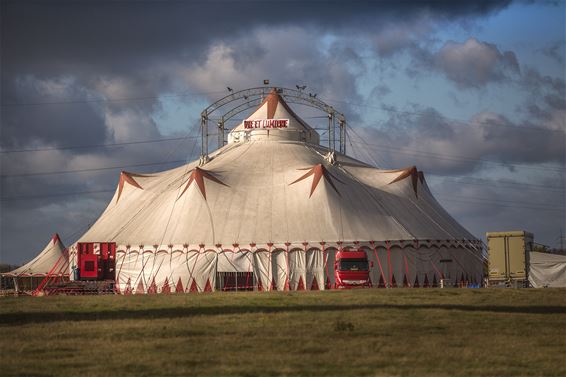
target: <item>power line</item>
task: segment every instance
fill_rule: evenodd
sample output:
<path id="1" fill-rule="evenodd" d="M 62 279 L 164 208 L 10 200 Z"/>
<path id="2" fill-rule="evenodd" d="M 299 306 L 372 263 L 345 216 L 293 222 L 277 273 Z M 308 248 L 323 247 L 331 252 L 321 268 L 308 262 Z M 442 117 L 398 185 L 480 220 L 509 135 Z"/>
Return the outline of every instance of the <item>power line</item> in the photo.
<path id="1" fill-rule="evenodd" d="M 488 202 L 493 203 L 509 203 L 513 204 L 520 203 L 526 203 L 523 201 L 510 200 L 502 199 L 491 199 L 479 197 L 473 197 L 463 196 L 465 197 L 459 196 L 452 196 L 453 199 L 454 198 L 459 198 L 467 200 L 476 200 Z M 531 204 L 537 207 L 544 208 L 557 209 L 566 211 L 566 208 L 564 208 L 553 206 L 548 206 L 544 204 L 546 203 L 528 203 L 528 202 L 525 204 Z M 445 196 L 447 196 L 443 194 L 439 195 Z M 451 197 L 451 196 L 448 195 L 447 197 Z"/>
<path id="2" fill-rule="evenodd" d="M 530 209 L 534 210 L 555 211 L 564 212 L 566 209 L 564 208 L 551 207 L 538 205 L 524 205 L 525 203 L 521 201 L 499 200 L 494 200 L 476 197 L 469 197 L 453 196 L 441 194 L 437 194 L 436 197 L 440 197 L 444 201 L 450 201 L 464 203 L 489 205 L 498 207 L 511 208 Z M 55 193 L 51 194 L 23 196 L 7 197 L 0 198 L 0 201 L 5 202 L 24 200 L 44 199 L 46 198 L 72 196 L 83 195 L 88 195 L 115 192 L 115 189 L 108 189 L 104 190 L 80 191 L 75 192 Z"/>
<path id="3" fill-rule="evenodd" d="M 39 199 L 55 197 L 75 196 L 78 195 L 85 195 L 114 192 L 115 190 L 103 190 L 83 191 L 71 192 L 57 193 L 41 195 L 20 196 L 8 197 L 4 197 L 0 198 L 0 201 L 5 201 L 3 202 L 9 201 Z"/>
<path id="4" fill-rule="evenodd" d="M 0 104 L 0 107 L 17 107 L 32 106 L 55 105 L 70 105 L 77 104 L 102 103 L 140 101 L 153 100 L 164 98 L 177 98 L 190 96 L 207 95 L 226 93 L 223 91 L 215 91 L 213 92 L 206 92 L 196 93 L 184 92 L 173 94 L 167 94 L 156 96 L 130 97 L 116 98 L 96 98 L 80 100 L 47 101 L 41 102 L 30 102 L 8 103 Z M 334 103 L 342 103 L 352 106 L 369 108 L 386 112 L 410 115 L 426 115 L 427 113 L 423 111 L 415 111 L 399 110 L 382 106 L 376 106 L 335 99 L 325 99 L 329 102 Z M 566 131 L 558 129 L 552 129 L 543 127 L 529 126 L 514 126 L 506 124 L 493 123 L 492 126 L 513 128 L 515 130 L 541 130 L 549 132 L 554 132 L 565 133 Z M 461 119 L 448 117 L 439 114 L 443 119 L 458 122 L 466 125 L 470 125 L 469 121 Z"/>
<path id="5" fill-rule="evenodd" d="M 566 209 L 564 208 L 537 206 L 513 205 L 499 203 L 495 201 L 490 201 L 486 199 L 475 198 L 475 200 L 469 200 L 464 197 L 452 197 L 441 194 L 434 195 L 443 198 L 442 201 L 450 201 L 462 203 L 466 203 L 484 205 L 488 205 L 497 207 L 512 208 L 516 208 L 537 210 L 562 212 L 566 211 Z M 523 201 L 519 203 L 524 203 Z"/>
<path id="6" fill-rule="evenodd" d="M 500 188 L 511 189 L 521 189 L 528 188 L 534 190 L 538 190 L 558 192 L 564 192 L 566 189 L 565 187 L 549 186 L 542 185 L 530 184 L 519 182 L 513 182 L 507 181 L 501 182 L 494 179 L 482 179 L 473 177 L 463 176 L 458 176 L 463 178 L 454 178 L 442 176 L 432 174 L 427 176 L 433 178 L 446 180 L 461 184 L 468 184 L 484 186 L 489 186 L 496 189 Z"/>
<path id="7" fill-rule="evenodd" d="M 196 93 L 184 92 L 173 94 L 168 94 L 156 96 L 130 97 L 116 98 L 95 98 L 79 100 L 68 100 L 54 101 L 32 102 L 6 103 L 0 104 L 0 107 L 40 106 L 47 105 L 65 105 L 84 104 L 95 103 L 118 102 L 139 101 L 154 100 L 164 98 L 175 98 L 191 96 L 206 95 L 225 93 L 225 91 L 216 91 L 214 92 L 206 92 Z"/>
<path id="8" fill-rule="evenodd" d="M 70 146 L 54 147 L 40 148 L 34 149 L 22 149 L 0 150 L 0 154 L 10 153 L 33 152 L 38 152 L 58 150 L 85 149 L 89 149 L 110 147 L 132 145 L 166 142 L 171 141 L 191 139 L 196 139 L 201 137 L 199 136 L 187 136 L 183 137 L 170 138 L 162 139 L 158 139 L 117 143 L 116 143 L 85 145 Z"/>
<path id="9" fill-rule="evenodd" d="M 395 151 L 397 153 L 420 156 L 431 157 L 443 160 L 456 161 L 479 162 L 495 164 L 503 166 L 507 166 L 511 165 L 513 166 L 527 168 L 527 169 L 542 170 L 557 172 L 561 172 L 565 170 L 564 168 L 535 167 L 517 163 L 506 163 L 498 161 L 474 158 L 465 156 L 460 156 L 436 153 L 416 150 L 404 147 L 400 148 L 379 144 L 365 142 L 362 138 L 360 142 L 354 142 L 352 143 L 365 145 L 369 147 L 373 147 Z M 369 148 L 374 150 L 376 148 Z M 412 151 L 410 152 L 404 152 L 406 151 Z"/>
<path id="10" fill-rule="evenodd" d="M 391 113 L 391 112 L 400 114 L 409 115 L 428 115 L 425 111 L 411 111 L 399 110 L 382 106 L 375 106 L 364 104 L 355 103 L 347 101 L 334 99 L 326 99 L 327 102 L 334 103 L 342 103 L 353 106 L 369 108 Z M 513 128 L 514 130 L 529 131 L 537 131 L 541 130 L 545 131 L 552 132 L 566 133 L 566 131 L 558 129 L 552 129 L 543 127 L 531 126 L 515 126 L 506 124 L 496 123 L 489 124 L 498 127 L 504 127 Z M 447 117 L 439 113 L 437 113 L 442 119 L 457 122 L 466 125 L 471 125 L 470 121 L 455 118 Z"/>
<path id="11" fill-rule="evenodd" d="M 31 173 L 15 174 L 1 175 L 0 178 L 24 177 L 35 176 L 54 175 L 61 174 L 78 173 L 98 171 L 119 169 L 123 168 L 134 167 L 138 167 L 159 165 L 163 165 L 181 163 L 185 163 L 187 160 L 175 160 L 173 161 L 167 161 L 150 163 L 136 164 L 116 166 L 97 168 L 93 168 L 70 170 L 49 172 L 39 173 Z"/>

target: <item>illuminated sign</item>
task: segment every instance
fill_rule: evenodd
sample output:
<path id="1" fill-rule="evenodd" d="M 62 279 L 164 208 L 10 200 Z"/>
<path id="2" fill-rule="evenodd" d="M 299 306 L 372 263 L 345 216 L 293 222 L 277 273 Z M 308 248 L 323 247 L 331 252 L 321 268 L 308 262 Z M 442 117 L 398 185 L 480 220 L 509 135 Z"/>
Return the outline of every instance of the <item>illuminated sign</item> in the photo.
<path id="1" fill-rule="evenodd" d="M 256 129 L 258 128 L 263 129 L 270 129 L 287 128 L 289 125 L 289 119 L 260 119 L 256 120 L 244 120 L 244 129 Z"/>

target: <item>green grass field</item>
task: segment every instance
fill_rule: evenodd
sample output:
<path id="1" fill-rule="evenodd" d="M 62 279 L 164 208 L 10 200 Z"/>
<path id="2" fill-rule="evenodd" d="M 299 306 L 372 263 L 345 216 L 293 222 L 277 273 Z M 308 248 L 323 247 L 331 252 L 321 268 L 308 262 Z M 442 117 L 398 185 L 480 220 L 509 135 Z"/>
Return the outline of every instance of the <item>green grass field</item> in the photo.
<path id="1" fill-rule="evenodd" d="M 0 376 L 299 376 L 532 376 L 566 376 L 566 290 L 550 289 L 443 289 L 372 289 L 370 290 L 276 293 L 220 293 L 189 295 L 10 298 L 0 298 Z"/>

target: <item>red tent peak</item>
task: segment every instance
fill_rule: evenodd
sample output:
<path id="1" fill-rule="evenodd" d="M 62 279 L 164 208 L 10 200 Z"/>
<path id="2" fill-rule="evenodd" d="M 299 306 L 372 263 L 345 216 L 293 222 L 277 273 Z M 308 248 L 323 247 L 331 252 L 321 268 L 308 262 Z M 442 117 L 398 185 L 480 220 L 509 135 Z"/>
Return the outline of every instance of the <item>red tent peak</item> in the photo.
<path id="1" fill-rule="evenodd" d="M 267 119 L 273 119 L 274 116 L 279 103 L 284 101 L 282 99 L 277 92 L 275 88 L 271 90 L 271 91 L 265 98 L 259 106 L 258 109 L 267 104 Z"/>
<path id="2" fill-rule="evenodd" d="M 121 171 L 118 187 L 118 196 L 116 202 L 118 202 L 122 193 L 125 183 L 127 183 L 133 186 L 143 190 L 142 186 L 138 185 L 140 184 L 133 178 L 140 177 L 152 177 L 149 175 L 145 175 L 132 173 L 124 171 Z"/>
<path id="3" fill-rule="evenodd" d="M 392 184 L 399 181 L 400 181 L 408 177 L 411 177 L 412 184 L 415 195 L 418 199 L 418 182 L 419 180 L 423 185 L 424 181 L 424 173 L 418 170 L 416 166 L 412 166 L 402 169 L 385 171 L 388 173 L 401 173 L 394 179 L 388 184 Z"/>
<path id="4" fill-rule="evenodd" d="M 206 200 L 206 194 L 204 182 L 204 178 L 205 178 L 219 184 L 229 187 L 229 186 L 222 182 L 208 171 L 198 167 L 194 168 L 189 176 L 187 183 L 185 187 L 177 199 L 180 198 L 193 182 L 196 182 L 205 200 Z"/>
<path id="5" fill-rule="evenodd" d="M 290 184 L 291 185 L 296 183 L 312 175 L 313 175 L 313 179 L 310 193 L 309 198 L 311 197 L 322 177 L 328 182 L 338 195 L 340 194 L 333 182 L 333 180 L 343 183 L 343 182 L 333 176 L 323 164 L 318 164 L 310 168 L 298 169 L 301 170 L 308 170 L 308 172 Z"/>
<path id="6" fill-rule="evenodd" d="M 52 241 L 54 245 L 62 242 L 61 241 L 59 234 L 58 236 L 58 233 L 55 233 L 52 237 Z"/>

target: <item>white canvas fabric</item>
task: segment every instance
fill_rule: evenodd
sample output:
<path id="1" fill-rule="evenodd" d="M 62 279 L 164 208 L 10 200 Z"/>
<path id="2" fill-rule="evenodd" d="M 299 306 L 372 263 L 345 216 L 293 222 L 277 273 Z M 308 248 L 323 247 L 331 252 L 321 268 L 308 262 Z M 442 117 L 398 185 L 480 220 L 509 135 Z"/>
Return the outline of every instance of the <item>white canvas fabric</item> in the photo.
<path id="1" fill-rule="evenodd" d="M 279 249 L 272 252 L 272 272 L 274 284 L 274 289 L 281 291 L 288 289 L 288 268 L 287 255 L 285 250 Z"/>
<path id="2" fill-rule="evenodd" d="M 21 276 L 23 277 L 28 276 L 45 276 L 50 273 L 57 263 L 61 266 L 67 262 L 68 256 L 66 252 L 65 247 L 61 241 L 59 236 L 56 233 L 42 251 L 33 259 L 24 265 L 10 272 L 1 275 L 14 277 Z M 53 271 L 53 273 L 57 273 L 59 271 Z"/>
<path id="3" fill-rule="evenodd" d="M 320 290 L 324 290 L 324 284 L 325 280 L 324 275 L 324 256 L 322 250 L 315 248 L 311 248 L 306 253 L 306 286 L 308 290 L 313 289 L 313 286 Z M 315 278 L 316 280 L 316 286 L 315 283 Z"/>
<path id="4" fill-rule="evenodd" d="M 136 188 L 126 183 L 118 200 L 118 191 L 98 221 L 81 237 L 80 241 L 110 240 L 120 245 L 153 244 L 160 242 L 164 244 L 214 245 L 253 244 L 266 248 L 269 243 L 283 246 L 287 243 L 298 246 L 304 243 L 337 242 L 404 240 L 459 240 L 470 245 L 478 242 L 444 211 L 431 195 L 425 183 L 417 183 L 417 198 L 410 177 L 394 183 L 359 182 L 354 174 L 379 175 L 379 169 L 359 171 L 352 167 L 351 158 L 339 155 L 337 164 L 326 166 L 323 147 L 314 148 L 303 143 L 254 141 L 246 144 L 225 147 L 208 163 L 201 168 L 225 185 L 203 178 L 206 198 L 195 181 L 186 188 L 195 164 L 135 179 L 143 189 Z M 337 190 L 323 176 L 311 195 L 313 176 L 294 182 L 318 164 L 336 179 L 330 178 Z M 385 182 L 393 180 L 390 176 Z"/>
<path id="5" fill-rule="evenodd" d="M 304 250 L 300 249 L 294 249 L 289 252 L 288 261 L 289 259 L 289 281 L 290 289 L 293 290 L 306 289 L 306 254 Z"/>
<path id="6" fill-rule="evenodd" d="M 546 253 L 534 252 L 530 252 L 529 255 L 530 259 L 529 268 L 529 281 L 531 285 L 536 288 L 547 287 L 566 287 L 566 256 Z"/>
<path id="7" fill-rule="evenodd" d="M 258 284 L 258 288 L 262 290 L 271 290 L 272 274 L 271 257 L 271 253 L 266 250 L 259 250 L 253 253 L 253 261 L 254 275 Z"/>
<path id="8" fill-rule="evenodd" d="M 334 271 L 335 267 L 334 265 L 336 260 L 336 253 L 338 250 L 334 248 L 325 248 L 325 259 L 324 276 L 325 286 L 328 284 L 329 287 L 334 287 L 335 281 Z M 367 254 L 369 259 L 371 255 Z"/>

